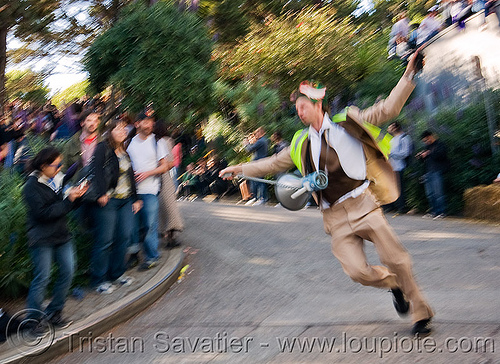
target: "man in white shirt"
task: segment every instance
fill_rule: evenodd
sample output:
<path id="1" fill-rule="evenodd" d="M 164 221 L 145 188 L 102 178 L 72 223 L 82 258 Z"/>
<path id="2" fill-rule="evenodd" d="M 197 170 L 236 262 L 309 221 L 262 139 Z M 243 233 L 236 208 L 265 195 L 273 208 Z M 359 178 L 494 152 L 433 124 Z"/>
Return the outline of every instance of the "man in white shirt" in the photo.
<path id="1" fill-rule="evenodd" d="M 412 142 L 411 138 L 408 134 L 404 133 L 400 123 L 396 122 L 389 124 L 388 131 L 393 137 L 390 143 L 391 148 L 389 156 L 389 161 L 398 178 L 398 183 L 400 191 L 400 197 L 394 202 L 393 207 L 400 213 L 405 213 L 406 208 L 404 191 L 405 187 L 404 180 L 404 171 L 407 166 L 407 161 L 410 156 L 411 158 L 412 148 Z"/>
<path id="2" fill-rule="evenodd" d="M 136 121 L 137 135 L 133 137 L 127 149 L 127 151 L 130 157 L 136 180 L 138 197 L 143 201 L 143 207 L 137 215 L 137 221 L 133 239 L 132 240 L 137 251 L 139 243 L 139 235 L 144 236 L 143 247 L 144 257 L 144 261 L 139 268 L 142 270 L 147 270 L 155 266 L 159 258 L 158 245 L 158 222 L 159 206 L 158 195 L 160 188 L 161 174 L 165 173 L 171 166 L 171 162 L 167 161 L 168 150 L 163 140 L 156 140 L 153 130 L 155 123 L 154 117 L 141 114 Z M 133 248 L 130 252 L 134 253 Z"/>
<path id="3" fill-rule="evenodd" d="M 367 286 L 390 289 L 394 296 L 394 306 L 399 314 L 404 315 L 411 311 L 413 323 L 412 334 L 427 335 L 432 331 L 429 325 L 434 314 L 425 299 L 413 276 L 411 258 L 389 225 L 380 208 L 380 204 L 394 202 L 399 194 L 396 178 L 378 140 L 380 136 L 374 137 L 374 127 L 397 116 L 416 85 L 412 81 L 415 70 L 415 54 L 409 61 L 405 74 L 387 98 L 364 110 L 352 106 L 344 113 L 335 115 L 330 119 L 325 89 L 310 82 L 301 83 L 296 100 L 296 107 L 298 115 L 307 128 L 297 132 L 290 146 L 276 155 L 241 165 L 225 168 L 220 174 L 255 176 L 278 173 L 296 166 L 303 176 L 319 169 L 328 174 L 328 186 L 313 195 L 321 208 L 325 230 L 332 238 L 332 251 L 341 264 L 346 274 L 353 280 Z M 364 250 L 364 239 L 373 241 L 383 265 L 369 265 Z"/>

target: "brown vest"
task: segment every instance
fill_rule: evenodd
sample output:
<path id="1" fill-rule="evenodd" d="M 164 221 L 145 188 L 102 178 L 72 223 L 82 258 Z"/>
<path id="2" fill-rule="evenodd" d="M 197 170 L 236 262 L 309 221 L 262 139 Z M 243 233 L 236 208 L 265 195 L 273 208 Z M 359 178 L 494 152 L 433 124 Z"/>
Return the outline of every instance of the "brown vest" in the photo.
<path id="1" fill-rule="evenodd" d="M 347 193 L 362 185 L 365 181 L 355 180 L 347 176 L 342 167 L 336 151 L 327 144 L 324 133 L 321 139 L 321 150 L 319 160 L 319 169 L 327 172 L 329 182 L 327 188 L 321 191 L 317 192 L 319 199 L 318 204 L 322 198 L 331 204 L 335 203 L 338 199 Z M 310 173 L 315 170 L 312 162 L 311 153 L 311 144 L 308 138 L 304 146 L 306 150 L 306 172 Z"/>

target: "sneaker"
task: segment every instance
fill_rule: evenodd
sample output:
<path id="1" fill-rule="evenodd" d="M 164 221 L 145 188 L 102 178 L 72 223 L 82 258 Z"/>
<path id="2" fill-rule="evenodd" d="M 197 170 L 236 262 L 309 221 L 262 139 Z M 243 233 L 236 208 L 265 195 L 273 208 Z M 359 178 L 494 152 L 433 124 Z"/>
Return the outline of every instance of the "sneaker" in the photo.
<path id="1" fill-rule="evenodd" d="M 62 311 L 57 311 L 50 315 L 48 321 L 52 324 L 54 328 L 59 329 L 64 329 L 70 326 L 73 322 L 72 320 L 68 320 L 62 317 L 61 312 Z"/>
<path id="2" fill-rule="evenodd" d="M 123 287 L 127 287 L 131 285 L 133 283 L 134 279 L 135 278 L 129 277 L 131 276 L 122 275 L 113 282 L 119 286 Z"/>
<path id="3" fill-rule="evenodd" d="M 245 206 L 249 206 L 254 204 L 257 200 L 256 198 L 253 198 L 249 200 L 245 203 Z"/>
<path id="4" fill-rule="evenodd" d="M 96 293 L 97 292 L 101 294 L 111 294 L 115 289 L 115 287 L 109 282 L 103 282 L 105 283 L 101 283 L 96 289 Z"/>
<path id="5" fill-rule="evenodd" d="M 263 199 L 258 199 L 257 201 L 252 204 L 252 206 L 258 206 L 263 205 L 267 202 Z"/>
<path id="6" fill-rule="evenodd" d="M 145 271 L 150 269 L 156 266 L 157 266 L 157 261 L 146 261 L 141 264 L 138 269 L 140 270 L 138 271 Z"/>
<path id="7" fill-rule="evenodd" d="M 435 215 L 431 213 L 428 213 L 424 215 L 423 214 L 422 218 L 427 219 L 431 219 L 435 218 Z"/>
<path id="8" fill-rule="evenodd" d="M 444 214 L 440 214 L 436 216 L 432 219 L 435 220 L 442 219 L 446 217 L 446 215 Z"/>

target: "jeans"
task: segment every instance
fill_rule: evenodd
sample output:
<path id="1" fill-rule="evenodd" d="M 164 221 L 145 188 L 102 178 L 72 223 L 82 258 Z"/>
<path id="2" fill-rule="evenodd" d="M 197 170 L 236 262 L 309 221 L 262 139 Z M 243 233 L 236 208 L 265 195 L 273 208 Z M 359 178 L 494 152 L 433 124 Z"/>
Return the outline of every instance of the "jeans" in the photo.
<path id="1" fill-rule="evenodd" d="M 267 184 L 262 182 L 258 182 L 257 184 L 256 182 L 256 198 L 259 199 L 266 201 L 267 201 L 268 197 L 267 196 Z"/>
<path id="2" fill-rule="evenodd" d="M 139 194 L 137 197 L 143 201 L 143 207 L 136 215 L 136 219 L 134 231 L 132 235 L 132 244 L 137 248 L 131 247 L 130 252 L 137 252 L 139 244 L 143 239 L 143 249 L 146 261 L 155 261 L 159 259 L 158 246 L 159 243 L 158 238 L 158 227 L 159 205 L 158 196 L 151 194 Z"/>
<path id="3" fill-rule="evenodd" d="M 95 239 L 92 250 L 91 263 L 91 285 L 95 287 L 107 280 L 113 281 L 120 277 L 126 270 L 125 256 L 127 248 L 130 244 L 134 222 L 134 215 L 132 209 L 132 201 L 130 198 L 124 199 L 119 199 L 111 198 L 107 204 L 103 207 L 96 205 L 94 213 L 96 226 L 95 227 Z"/>
<path id="4" fill-rule="evenodd" d="M 58 275 L 54 287 L 52 300 L 45 310 L 46 315 L 50 315 L 63 309 L 67 294 L 71 285 L 75 270 L 75 259 L 73 243 L 71 240 L 67 242 L 56 246 L 43 246 L 33 247 L 29 249 L 34 268 L 33 273 L 33 279 L 31 283 L 27 299 L 27 308 L 42 311 L 42 304 L 45 297 L 46 289 L 50 279 L 50 275 L 53 258 L 58 266 Z M 34 318 L 38 318 L 36 313 L 30 312 L 28 316 Z"/>
<path id="5" fill-rule="evenodd" d="M 426 195 L 431 208 L 431 212 L 435 215 L 445 214 L 446 208 L 446 201 L 444 192 L 443 181 L 443 177 L 441 171 L 434 171 L 426 173 L 424 186 Z"/>

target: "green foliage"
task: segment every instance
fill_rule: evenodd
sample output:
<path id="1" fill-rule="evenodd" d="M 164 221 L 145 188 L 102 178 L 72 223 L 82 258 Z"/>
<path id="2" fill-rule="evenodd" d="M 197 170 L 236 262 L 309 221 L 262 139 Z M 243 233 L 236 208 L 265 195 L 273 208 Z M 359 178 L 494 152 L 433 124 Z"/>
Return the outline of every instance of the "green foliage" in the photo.
<path id="1" fill-rule="evenodd" d="M 47 87 L 44 86 L 44 79 L 45 75 L 42 73 L 37 73 L 30 70 L 14 70 L 6 73 L 6 86 L 7 98 L 10 102 L 17 98 L 18 98 L 25 102 L 30 102 L 35 105 L 42 106 L 46 102 L 49 91 Z"/>
<path id="2" fill-rule="evenodd" d="M 383 98 L 387 97 L 392 89 L 398 82 L 404 72 L 404 67 L 401 62 L 394 60 L 396 61 L 388 61 L 381 63 L 376 71 L 371 73 L 365 78 L 355 85 L 354 91 L 356 95 L 358 104 L 360 106 L 370 105 L 374 103 L 378 97 L 382 96 Z"/>
<path id="3" fill-rule="evenodd" d="M 69 103 L 75 100 L 79 99 L 87 94 L 87 90 L 89 86 L 89 81 L 85 80 L 72 85 L 64 90 L 57 93 L 51 98 L 52 102 L 57 108 L 61 108 L 65 103 Z"/>
<path id="4" fill-rule="evenodd" d="M 213 105 L 211 98 L 215 67 L 211 59 L 211 42 L 204 27 L 199 18 L 192 14 L 180 11 L 171 4 L 159 2 L 149 8 L 136 3 L 125 9 L 121 18 L 112 28 L 97 39 L 91 47 L 85 58 L 85 66 L 88 71 L 91 85 L 98 91 L 111 84 L 116 86 L 124 97 L 123 106 L 134 111 L 139 111 L 152 102 L 159 116 L 165 119 L 180 122 L 194 116 L 198 121 L 208 114 Z"/>
<path id="5" fill-rule="evenodd" d="M 244 13 L 241 6 L 244 2 L 243 0 L 222 0 L 215 8 L 213 16 L 214 31 L 217 36 L 217 40 L 222 43 L 233 43 L 239 38 L 245 36 L 250 26 L 250 22 L 248 18 Z"/>
<path id="6" fill-rule="evenodd" d="M 357 28 L 347 20 L 341 21 L 335 19 L 335 11 L 327 7 L 318 10 L 306 9 L 297 14 L 288 14 L 263 24 L 253 25 L 251 31 L 237 47 L 223 51 L 219 50 L 215 55 L 221 62 L 221 74 L 227 79 L 235 79 L 239 78 L 250 79 L 260 83 L 266 82 L 277 86 L 285 97 L 304 79 L 317 79 L 327 86 L 331 94 L 343 92 L 351 87 L 353 83 L 364 78 L 375 68 L 382 58 L 386 48 L 380 49 L 379 45 L 372 46 L 367 42 L 374 36 L 368 32 L 357 32 Z"/>
<path id="7" fill-rule="evenodd" d="M 27 251 L 25 221 L 26 223 L 26 212 L 22 197 L 22 188 L 23 180 L 19 175 L 10 173 L 7 169 L 0 172 L 0 275 L 0 297 L 9 298 L 18 297 L 27 292 L 31 276 L 31 267 Z"/>

